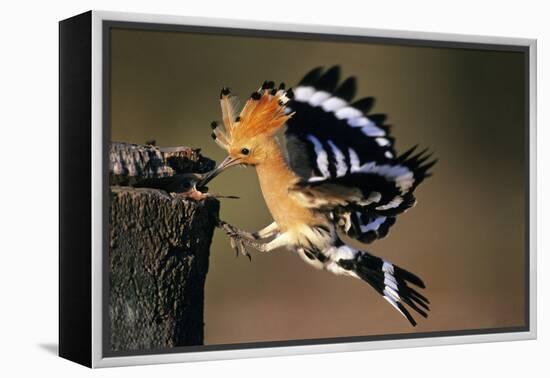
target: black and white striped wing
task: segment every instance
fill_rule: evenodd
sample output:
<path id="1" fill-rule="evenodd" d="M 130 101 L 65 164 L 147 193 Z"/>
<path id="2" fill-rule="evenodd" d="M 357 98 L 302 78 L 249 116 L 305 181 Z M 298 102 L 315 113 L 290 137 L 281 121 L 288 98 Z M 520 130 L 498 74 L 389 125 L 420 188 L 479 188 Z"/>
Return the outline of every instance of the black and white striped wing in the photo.
<path id="1" fill-rule="evenodd" d="M 349 78 L 339 84 L 340 68 L 335 66 L 325 72 L 320 68 L 316 68 L 306 75 L 294 90 L 294 97 L 286 107 L 294 113 L 287 124 L 286 145 L 290 167 L 303 179 L 289 193 L 307 206 L 331 213 L 349 236 L 364 242 L 369 242 L 385 236 L 395 221 L 395 216 L 415 204 L 413 192 L 417 185 L 428 175 L 427 171 L 436 161 L 427 162 L 429 156 L 423 152 L 413 155 L 414 148 L 397 157 L 394 147 L 394 140 L 389 134 L 389 127 L 383 123 L 387 116 L 380 114 L 369 114 L 375 99 L 369 97 L 354 101 L 356 82 L 354 78 Z"/>

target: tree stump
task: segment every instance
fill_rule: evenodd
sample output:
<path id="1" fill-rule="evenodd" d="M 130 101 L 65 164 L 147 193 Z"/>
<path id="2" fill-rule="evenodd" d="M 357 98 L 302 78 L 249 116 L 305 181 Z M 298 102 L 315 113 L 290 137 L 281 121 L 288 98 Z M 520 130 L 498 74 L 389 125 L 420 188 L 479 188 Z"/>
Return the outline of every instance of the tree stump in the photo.
<path id="1" fill-rule="evenodd" d="M 204 333 L 203 315 L 204 303 L 204 287 L 209 261 L 209 250 L 219 211 L 219 202 L 214 199 L 196 201 L 177 194 L 167 193 L 161 190 L 126 186 L 111 186 L 110 210 L 109 289 L 110 345 L 112 351 L 124 351 L 156 349 L 202 344 Z M 170 166 L 156 147 L 114 144 L 118 147 L 132 146 L 133 153 L 125 157 L 127 164 L 133 157 L 137 165 L 143 163 L 142 157 L 151 153 L 155 157 L 156 167 L 164 167 L 156 171 L 164 175 L 171 169 L 175 173 L 186 173 L 206 170 L 212 161 L 197 154 L 191 158 L 176 158 L 183 164 L 176 169 Z M 144 175 L 134 174 L 127 182 L 133 181 L 140 176 L 151 177 L 153 169 L 134 170 L 133 173 L 148 172 Z M 123 182 L 123 172 L 119 170 L 117 183 Z M 153 167 L 149 161 L 144 166 Z"/>

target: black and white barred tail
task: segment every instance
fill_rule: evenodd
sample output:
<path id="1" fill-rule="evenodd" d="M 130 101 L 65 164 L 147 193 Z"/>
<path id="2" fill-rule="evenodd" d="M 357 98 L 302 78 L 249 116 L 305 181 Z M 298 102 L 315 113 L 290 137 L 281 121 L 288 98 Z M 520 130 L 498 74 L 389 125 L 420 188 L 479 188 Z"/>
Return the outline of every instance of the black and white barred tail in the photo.
<path id="1" fill-rule="evenodd" d="M 332 264 L 326 267 L 335 273 L 349 275 L 361 279 L 366 282 L 371 286 L 380 294 L 415 327 L 417 323 L 407 308 L 407 306 L 424 317 L 427 317 L 429 309 L 429 300 L 411 286 L 416 286 L 423 289 L 425 288 L 424 282 L 419 277 L 412 273 L 383 259 L 373 255 L 365 251 L 358 250 L 344 244 L 337 247 L 331 247 L 328 252 Z"/>

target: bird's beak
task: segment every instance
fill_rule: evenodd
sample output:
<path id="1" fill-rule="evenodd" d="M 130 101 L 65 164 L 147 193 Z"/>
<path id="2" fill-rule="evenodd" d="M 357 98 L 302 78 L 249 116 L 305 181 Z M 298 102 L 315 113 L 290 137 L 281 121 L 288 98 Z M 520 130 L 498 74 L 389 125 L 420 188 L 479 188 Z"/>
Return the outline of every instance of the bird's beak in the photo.
<path id="1" fill-rule="evenodd" d="M 228 156 L 214 169 L 205 174 L 201 180 L 196 184 L 197 188 L 203 187 L 210 181 L 226 169 L 231 167 L 237 165 L 241 164 L 241 158 L 235 158 Z"/>

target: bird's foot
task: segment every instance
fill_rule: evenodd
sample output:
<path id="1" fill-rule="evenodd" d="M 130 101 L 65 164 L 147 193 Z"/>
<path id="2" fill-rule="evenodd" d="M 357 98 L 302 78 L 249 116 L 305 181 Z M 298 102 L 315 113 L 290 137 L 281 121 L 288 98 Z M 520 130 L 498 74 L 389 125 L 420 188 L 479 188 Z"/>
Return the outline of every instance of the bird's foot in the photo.
<path id="1" fill-rule="evenodd" d="M 240 229 L 222 220 L 218 220 L 218 227 L 222 228 L 228 236 L 253 241 L 258 240 L 258 238 L 255 233 L 251 233 Z"/>
<path id="2" fill-rule="evenodd" d="M 232 247 L 235 251 L 237 256 L 240 254 L 247 256 L 251 261 L 251 255 L 247 250 L 245 246 L 250 239 L 254 239 L 253 235 L 245 231 L 243 231 L 234 226 L 231 225 L 224 221 L 220 220 L 218 223 L 218 227 L 222 229 L 230 239 L 230 243 Z"/>

